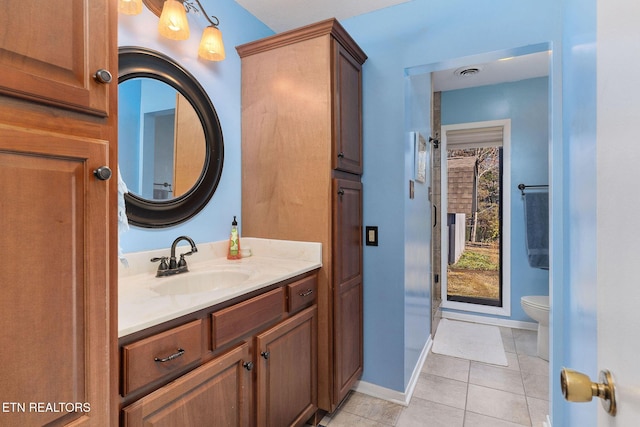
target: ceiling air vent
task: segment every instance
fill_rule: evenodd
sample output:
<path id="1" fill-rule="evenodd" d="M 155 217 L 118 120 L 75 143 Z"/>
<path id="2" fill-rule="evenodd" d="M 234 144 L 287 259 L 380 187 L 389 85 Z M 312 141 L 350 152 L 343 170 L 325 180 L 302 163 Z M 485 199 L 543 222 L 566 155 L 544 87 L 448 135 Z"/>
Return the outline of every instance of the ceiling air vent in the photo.
<path id="1" fill-rule="evenodd" d="M 468 77 L 473 76 L 478 74 L 482 71 L 482 67 L 478 66 L 473 66 L 469 67 L 464 67 L 456 69 L 454 72 L 455 75 L 461 77 Z"/>

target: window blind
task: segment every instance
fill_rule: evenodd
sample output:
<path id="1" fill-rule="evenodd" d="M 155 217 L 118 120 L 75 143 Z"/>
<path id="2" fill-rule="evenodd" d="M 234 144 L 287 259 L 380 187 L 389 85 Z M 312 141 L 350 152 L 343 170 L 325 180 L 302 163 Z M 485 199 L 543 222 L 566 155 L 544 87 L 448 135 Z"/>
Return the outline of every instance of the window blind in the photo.
<path id="1" fill-rule="evenodd" d="M 452 149 L 476 148 L 502 146 L 503 144 L 503 126 L 495 126 L 491 127 L 457 130 L 451 130 L 446 132 L 447 142 L 447 148 Z"/>

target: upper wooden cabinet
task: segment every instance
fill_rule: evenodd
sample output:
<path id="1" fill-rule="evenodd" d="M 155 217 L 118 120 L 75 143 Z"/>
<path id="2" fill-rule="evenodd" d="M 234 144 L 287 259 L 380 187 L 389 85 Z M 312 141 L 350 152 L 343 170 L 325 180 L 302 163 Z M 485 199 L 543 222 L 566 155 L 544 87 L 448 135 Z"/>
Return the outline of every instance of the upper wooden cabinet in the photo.
<path id="1" fill-rule="evenodd" d="M 117 85 L 117 69 L 109 69 L 109 39 L 115 40 L 115 28 L 109 27 L 108 1 L 72 1 L 66 0 L 24 1 L 12 0 L 3 3 L 0 18 L 0 93 L 101 116 L 108 115 L 108 84 L 99 82 L 94 76 L 99 69 L 109 71 L 113 77 L 112 84 Z"/>
<path id="2" fill-rule="evenodd" d="M 356 59 L 346 48 L 334 40 L 332 44 L 334 69 L 333 76 L 333 88 L 334 92 L 333 107 L 334 124 L 333 165 L 334 169 L 361 175 L 363 170 L 362 163 L 362 91 L 361 64 L 360 59 Z"/>
<path id="3" fill-rule="evenodd" d="M 242 224 L 244 234 L 266 238 L 321 242 L 323 251 L 322 266 L 318 279 L 318 407 L 332 413 L 362 373 L 362 187 L 359 180 L 362 170 L 362 66 L 367 57 L 335 18 L 238 47 L 242 62 Z"/>
<path id="4" fill-rule="evenodd" d="M 270 131 L 287 130 L 278 137 L 293 136 L 305 139 L 292 143 L 292 148 L 307 145 L 311 139 L 322 138 L 331 142 L 330 151 L 324 154 L 331 156 L 331 167 L 336 170 L 362 175 L 362 65 L 367 59 L 365 54 L 336 20 L 332 19 L 306 27 L 277 35 L 238 47 L 238 51 L 243 61 L 243 133 L 252 136 L 258 131 L 254 119 L 269 119 Z M 267 95 L 271 101 L 267 109 L 257 109 L 268 105 L 256 100 L 263 99 Z M 306 124 L 293 129 L 288 126 L 294 123 Z M 283 70 L 284 64 L 289 64 L 290 70 Z M 291 98 L 284 102 L 277 102 L 285 98 Z M 318 116 L 319 111 L 326 115 L 322 117 Z M 269 81 L 276 86 L 266 85 Z M 255 92 L 251 96 L 248 91 Z"/>

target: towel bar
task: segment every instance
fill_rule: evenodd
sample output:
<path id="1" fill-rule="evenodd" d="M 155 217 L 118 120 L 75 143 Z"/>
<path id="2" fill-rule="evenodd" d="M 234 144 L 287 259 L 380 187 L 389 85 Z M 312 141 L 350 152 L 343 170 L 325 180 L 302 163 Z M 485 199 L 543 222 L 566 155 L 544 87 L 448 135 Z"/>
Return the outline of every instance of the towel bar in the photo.
<path id="1" fill-rule="evenodd" d="M 526 195 L 525 194 L 524 190 L 526 189 L 524 188 L 548 188 L 548 185 L 527 185 L 520 183 L 517 188 L 521 191 L 522 196 Z"/>

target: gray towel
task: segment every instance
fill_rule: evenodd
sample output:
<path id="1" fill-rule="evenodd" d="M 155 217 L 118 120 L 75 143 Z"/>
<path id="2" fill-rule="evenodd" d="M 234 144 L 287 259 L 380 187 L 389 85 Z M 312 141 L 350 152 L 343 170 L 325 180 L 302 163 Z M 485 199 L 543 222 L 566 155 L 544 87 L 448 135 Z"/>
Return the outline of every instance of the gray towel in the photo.
<path id="1" fill-rule="evenodd" d="M 531 267 L 545 269 L 549 269 L 549 223 L 548 192 L 533 192 L 524 195 L 524 208 L 526 232 L 526 241 L 528 260 Z"/>

